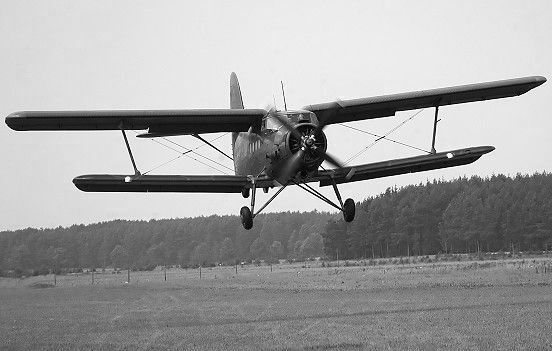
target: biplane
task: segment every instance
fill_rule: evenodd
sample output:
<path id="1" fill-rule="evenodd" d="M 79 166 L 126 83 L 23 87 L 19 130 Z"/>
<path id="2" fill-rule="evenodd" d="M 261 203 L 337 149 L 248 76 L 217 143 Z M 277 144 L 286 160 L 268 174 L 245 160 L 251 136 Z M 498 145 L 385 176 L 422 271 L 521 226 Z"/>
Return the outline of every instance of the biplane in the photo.
<path id="1" fill-rule="evenodd" d="M 240 211 L 242 225 L 246 229 L 252 228 L 254 218 L 289 185 L 294 185 L 341 211 L 346 222 L 351 222 L 355 216 L 355 202 L 349 198 L 343 201 L 338 188 L 340 184 L 469 164 L 495 149 L 491 146 L 479 146 L 441 152 L 436 152 L 435 145 L 439 108 L 443 106 L 522 95 L 547 81 L 544 77 L 535 76 L 420 91 L 308 105 L 299 110 L 253 109 L 245 109 L 236 73 L 230 75 L 230 109 L 57 111 L 26 111 L 13 113 L 6 117 L 6 124 L 15 131 L 98 130 L 121 130 L 134 171 L 132 175 L 97 174 L 76 176 L 72 181 L 78 189 L 88 192 L 180 192 L 241 193 L 244 198 L 251 197 L 250 207 L 244 206 Z M 396 112 L 423 108 L 435 108 L 431 151 L 423 155 L 352 166 L 345 166 L 327 151 L 327 140 L 323 129 L 332 124 L 394 116 Z M 235 175 L 159 175 L 141 174 L 136 165 L 126 134 L 126 130 L 144 130 L 138 137 L 147 138 L 192 135 L 233 160 Z M 203 133 L 232 132 L 232 158 L 201 136 Z M 277 191 L 256 211 L 255 191 L 261 188 L 266 192 L 276 187 Z M 332 186 L 338 202 L 327 198 L 309 183 L 318 182 L 321 187 Z M 322 168 L 324 160 L 335 168 Z"/>

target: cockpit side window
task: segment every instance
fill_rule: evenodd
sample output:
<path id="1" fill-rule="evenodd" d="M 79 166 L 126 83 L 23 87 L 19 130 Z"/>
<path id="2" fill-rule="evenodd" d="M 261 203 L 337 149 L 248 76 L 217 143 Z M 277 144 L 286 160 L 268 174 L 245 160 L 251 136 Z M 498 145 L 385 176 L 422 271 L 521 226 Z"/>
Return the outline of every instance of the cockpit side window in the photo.
<path id="1" fill-rule="evenodd" d="M 265 129 L 275 130 L 273 131 L 279 130 L 282 126 L 282 124 L 275 118 L 271 116 L 268 116 L 263 120 L 264 122 Z"/>

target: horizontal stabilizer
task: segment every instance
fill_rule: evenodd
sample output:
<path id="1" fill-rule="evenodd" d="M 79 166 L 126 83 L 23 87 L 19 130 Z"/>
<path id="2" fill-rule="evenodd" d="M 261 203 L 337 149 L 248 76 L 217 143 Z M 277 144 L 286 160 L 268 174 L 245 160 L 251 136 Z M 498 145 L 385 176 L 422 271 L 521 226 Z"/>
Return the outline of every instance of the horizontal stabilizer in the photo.
<path id="1" fill-rule="evenodd" d="M 319 172 L 317 177 L 320 181 L 320 186 L 325 186 L 332 185 L 331 177 L 337 183 L 353 182 L 402 174 L 418 172 L 469 164 L 480 158 L 481 156 L 494 150 L 495 148 L 491 146 L 481 146 L 456 150 L 406 158 L 385 161 L 355 166 L 323 171 Z"/>

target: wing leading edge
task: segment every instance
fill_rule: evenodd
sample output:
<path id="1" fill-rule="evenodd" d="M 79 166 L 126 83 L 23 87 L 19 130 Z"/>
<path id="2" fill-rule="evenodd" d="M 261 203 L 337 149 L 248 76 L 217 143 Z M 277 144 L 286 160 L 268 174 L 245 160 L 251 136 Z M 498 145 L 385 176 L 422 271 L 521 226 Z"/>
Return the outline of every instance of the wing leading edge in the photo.
<path id="1" fill-rule="evenodd" d="M 546 82 L 546 78 L 539 76 L 526 77 L 496 81 L 450 87 L 388 95 L 348 100 L 341 100 L 334 102 L 310 105 L 302 108 L 324 116 L 325 112 L 329 116 L 325 124 L 331 124 L 393 116 L 398 111 L 402 111 L 439 106 L 457 104 L 517 96 L 523 94 L 536 87 Z"/>
<path id="2" fill-rule="evenodd" d="M 262 118 L 266 115 L 266 111 L 262 109 L 245 109 L 241 110 L 223 109 L 188 109 L 186 110 L 132 110 L 78 111 L 23 111 L 10 114 L 6 119 L 6 124 L 11 128 L 18 131 L 24 131 L 39 130 L 43 131 L 52 130 L 117 130 L 121 129 L 132 130 L 141 130 L 148 129 L 148 134 L 154 136 L 209 133 L 218 132 L 235 132 L 246 131 L 251 127 L 260 128 Z"/>

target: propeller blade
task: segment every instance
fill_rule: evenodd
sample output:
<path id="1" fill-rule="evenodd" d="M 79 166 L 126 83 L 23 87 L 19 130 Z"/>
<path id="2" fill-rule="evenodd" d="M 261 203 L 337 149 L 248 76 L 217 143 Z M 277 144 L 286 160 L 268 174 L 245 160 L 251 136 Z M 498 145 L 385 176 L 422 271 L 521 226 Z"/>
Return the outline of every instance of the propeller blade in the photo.
<path id="1" fill-rule="evenodd" d="M 317 153 L 319 157 L 323 157 L 325 161 L 326 161 L 332 165 L 337 168 L 342 168 L 344 167 L 337 159 L 326 152 L 324 152 L 321 150 L 317 150 Z"/>
<path id="2" fill-rule="evenodd" d="M 303 158 L 304 152 L 301 148 L 299 151 L 295 153 L 292 157 L 290 157 L 284 166 L 283 169 L 281 173 L 282 177 L 285 181 L 287 181 L 295 175 L 298 171 L 301 166 L 301 165 Z"/>
<path id="3" fill-rule="evenodd" d="M 325 162 L 326 161 L 334 166 L 338 168 L 343 168 L 343 165 L 332 156 L 330 154 L 326 153 L 324 155 Z"/>

